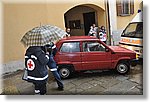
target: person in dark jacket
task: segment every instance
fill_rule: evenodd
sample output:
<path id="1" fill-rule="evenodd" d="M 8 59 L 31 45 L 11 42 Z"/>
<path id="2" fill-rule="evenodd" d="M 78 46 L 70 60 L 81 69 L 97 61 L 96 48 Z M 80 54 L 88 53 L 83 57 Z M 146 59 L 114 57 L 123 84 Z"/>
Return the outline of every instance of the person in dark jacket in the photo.
<path id="1" fill-rule="evenodd" d="M 49 60 L 48 64 L 47 64 L 50 69 L 50 70 L 52 73 L 56 81 L 58 86 L 58 90 L 63 90 L 64 86 L 62 82 L 61 78 L 57 70 L 57 65 L 54 59 L 54 57 L 56 54 L 57 50 L 56 45 L 55 46 L 53 42 L 51 42 L 51 43 L 44 46 L 47 48 L 41 48 L 44 49 L 42 50 L 47 49 L 49 53 Z"/>
<path id="2" fill-rule="evenodd" d="M 32 82 L 35 86 L 35 94 L 39 94 L 42 95 L 46 94 L 46 85 L 48 77 L 48 71 L 46 66 L 49 61 L 49 52 L 47 52 L 45 53 L 41 48 L 41 46 L 33 46 L 29 47 L 26 51 L 25 56 L 25 66 L 27 70 L 28 74 L 27 75 L 27 80 L 28 82 Z"/>

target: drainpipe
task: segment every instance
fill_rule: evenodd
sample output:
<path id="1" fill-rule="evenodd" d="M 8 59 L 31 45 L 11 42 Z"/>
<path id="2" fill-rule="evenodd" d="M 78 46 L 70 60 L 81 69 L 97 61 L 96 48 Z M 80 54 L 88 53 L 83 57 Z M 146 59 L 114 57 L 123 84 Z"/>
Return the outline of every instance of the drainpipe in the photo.
<path id="1" fill-rule="evenodd" d="M 107 21 L 106 19 L 107 23 L 107 25 L 106 23 L 107 27 L 108 31 L 107 29 L 108 32 L 107 35 L 108 33 L 107 37 L 108 35 L 108 44 L 111 45 L 111 30 L 110 19 L 109 8 L 109 4 L 108 0 L 106 0 L 105 2 L 106 16 Z"/>

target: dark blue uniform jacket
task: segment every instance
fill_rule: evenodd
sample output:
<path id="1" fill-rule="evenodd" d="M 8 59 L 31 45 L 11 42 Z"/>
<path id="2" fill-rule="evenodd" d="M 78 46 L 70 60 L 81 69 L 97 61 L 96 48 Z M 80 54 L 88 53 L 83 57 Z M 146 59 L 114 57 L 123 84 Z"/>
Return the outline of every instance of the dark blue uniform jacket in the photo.
<path id="1" fill-rule="evenodd" d="M 25 65 L 28 72 L 28 77 L 27 77 L 29 82 L 36 82 L 34 83 L 46 82 L 46 81 L 48 77 L 48 71 L 46 66 L 49 60 L 49 59 L 48 55 L 44 54 L 46 53 L 42 51 L 41 47 L 31 46 L 33 47 L 29 47 L 26 52 L 25 57 Z"/>

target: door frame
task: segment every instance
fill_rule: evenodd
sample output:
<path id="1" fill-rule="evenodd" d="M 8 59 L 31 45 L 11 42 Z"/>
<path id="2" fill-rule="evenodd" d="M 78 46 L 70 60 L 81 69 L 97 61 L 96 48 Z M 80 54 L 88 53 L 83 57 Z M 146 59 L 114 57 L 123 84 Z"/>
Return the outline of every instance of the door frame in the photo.
<path id="1" fill-rule="evenodd" d="M 85 35 L 88 35 L 89 29 L 90 31 L 90 26 L 93 26 L 91 25 L 96 23 L 96 12 L 86 12 L 88 13 L 83 13 L 83 17 L 84 25 L 84 29 Z M 89 20 L 87 19 L 92 19 L 90 17 L 94 18 L 93 20 Z M 87 18 L 88 16 L 89 18 Z M 92 16 L 93 16 L 94 17 L 92 17 Z"/>

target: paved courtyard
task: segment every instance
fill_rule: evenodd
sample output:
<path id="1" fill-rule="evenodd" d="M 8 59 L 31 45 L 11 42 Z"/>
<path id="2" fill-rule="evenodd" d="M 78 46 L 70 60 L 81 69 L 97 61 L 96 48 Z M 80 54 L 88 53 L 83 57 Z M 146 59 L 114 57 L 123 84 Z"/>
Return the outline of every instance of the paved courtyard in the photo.
<path id="1" fill-rule="evenodd" d="M 47 95 L 112 95 L 110 94 L 117 95 L 142 95 L 143 93 L 143 80 L 142 82 L 143 76 L 143 69 L 141 65 L 137 65 L 137 66 L 131 68 L 131 70 L 129 74 L 125 75 L 119 75 L 113 71 L 89 71 L 78 73 L 72 77 L 73 78 L 63 80 L 64 86 L 64 91 L 59 91 L 58 92 L 56 83 L 52 75 L 50 73 L 50 77 L 48 81 L 47 88 Z M 3 93 L 1 94 L 9 94 L 30 95 L 34 95 L 34 86 L 30 83 L 26 82 L 21 79 L 23 72 L 21 71 L 17 71 L 17 72 L 7 75 L 6 74 L 3 78 Z"/>

